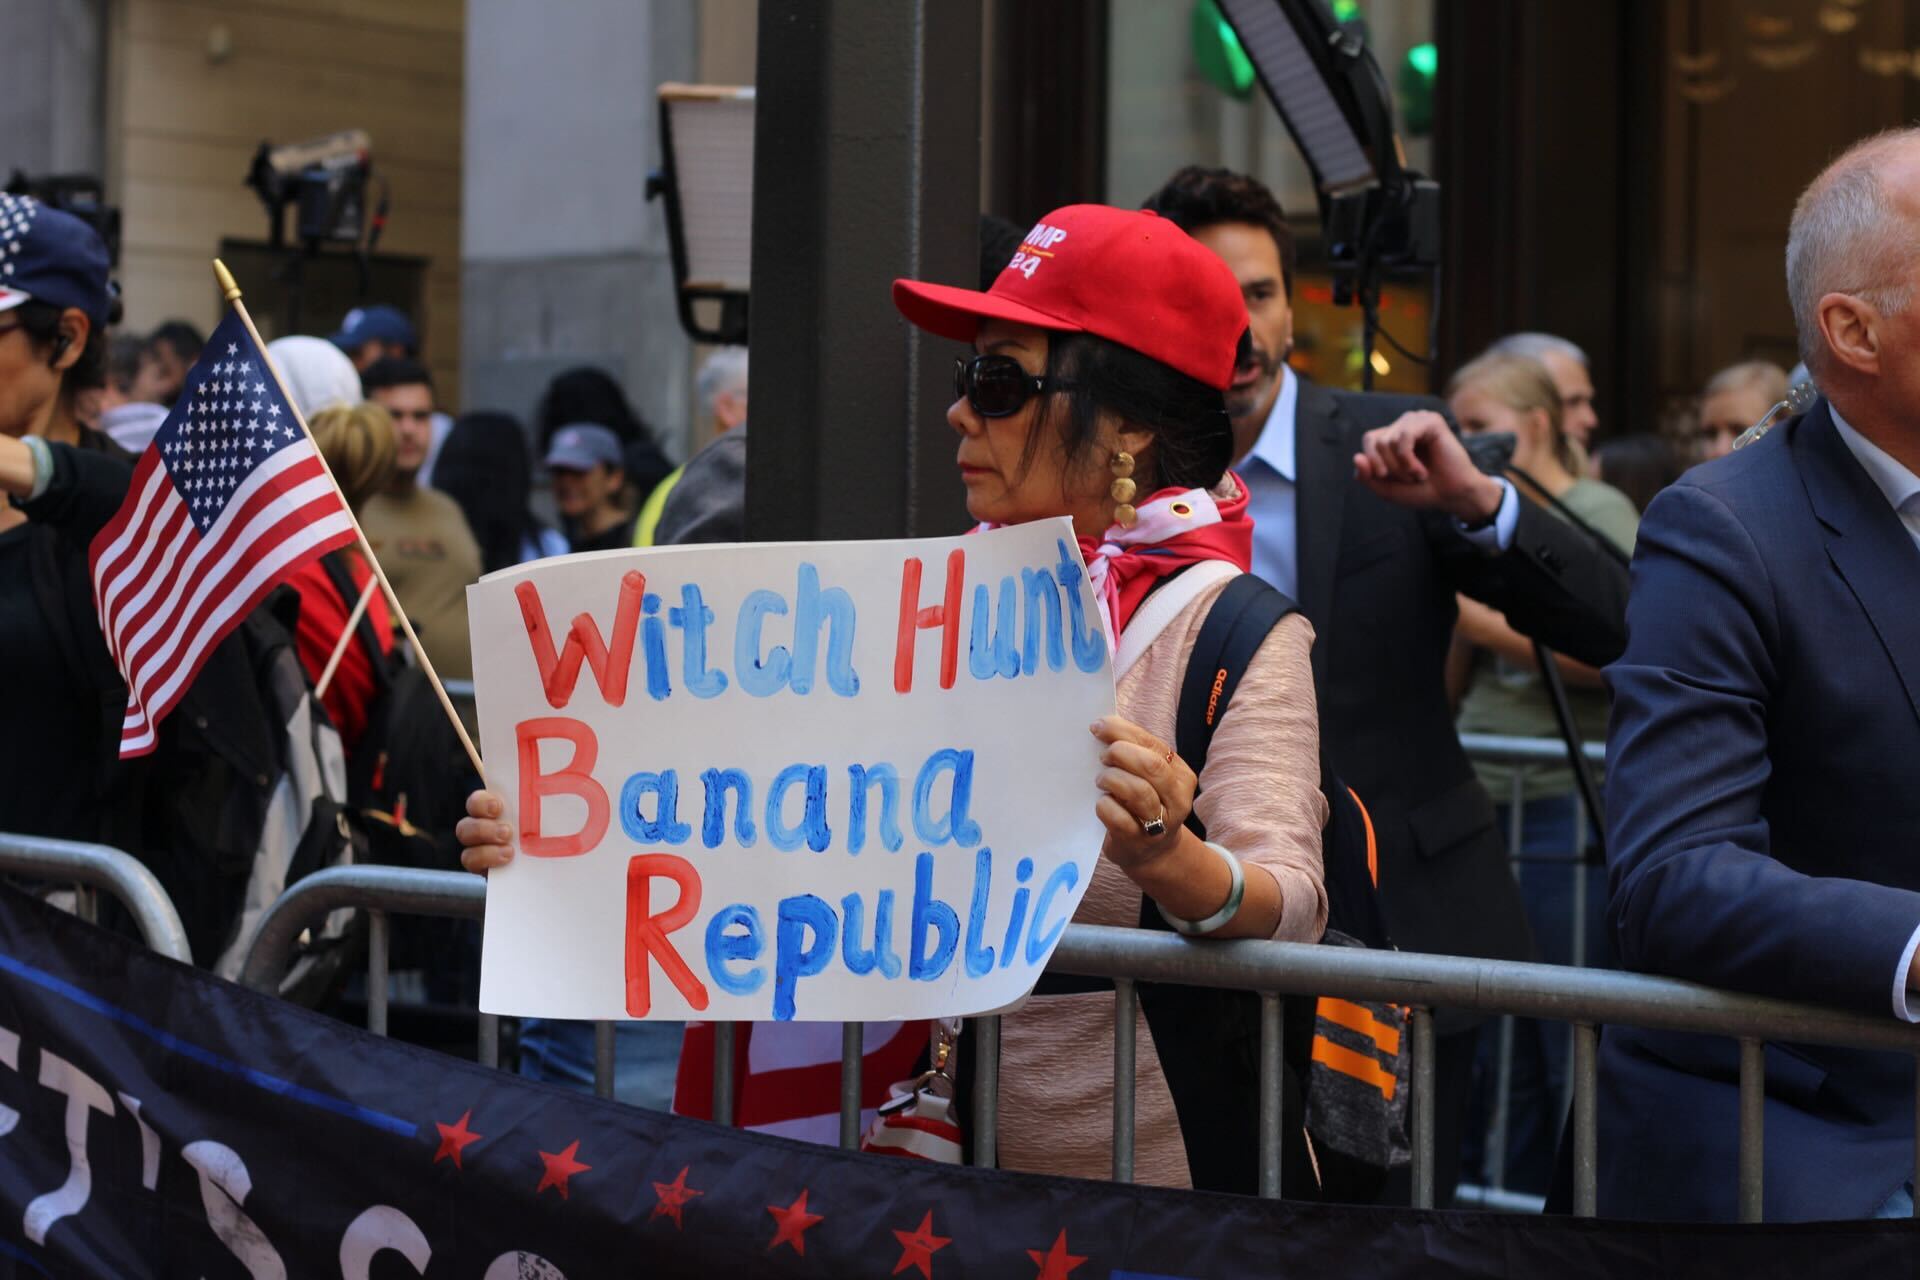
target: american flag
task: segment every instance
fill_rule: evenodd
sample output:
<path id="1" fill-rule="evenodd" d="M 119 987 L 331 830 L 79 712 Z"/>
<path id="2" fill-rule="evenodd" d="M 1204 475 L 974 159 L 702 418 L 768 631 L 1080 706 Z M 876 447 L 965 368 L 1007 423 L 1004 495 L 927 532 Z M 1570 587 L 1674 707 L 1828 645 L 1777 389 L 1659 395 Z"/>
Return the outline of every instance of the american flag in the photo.
<path id="1" fill-rule="evenodd" d="M 95 538 L 89 551 L 95 602 L 103 632 L 130 691 L 119 753 L 125 759 L 153 751 L 158 726 L 186 691 L 208 655 L 280 581 L 309 561 L 355 540 L 355 527 L 316 450 L 238 314 L 229 311 L 187 376 L 180 399 L 137 464 L 128 496 L 111 522 Z"/>

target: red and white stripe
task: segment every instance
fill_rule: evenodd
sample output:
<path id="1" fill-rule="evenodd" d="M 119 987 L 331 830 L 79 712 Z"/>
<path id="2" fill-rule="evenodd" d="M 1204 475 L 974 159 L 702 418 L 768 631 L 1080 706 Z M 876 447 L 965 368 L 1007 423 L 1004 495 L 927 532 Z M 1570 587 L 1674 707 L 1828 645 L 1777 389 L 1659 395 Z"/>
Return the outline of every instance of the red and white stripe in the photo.
<path id="1" fill-rule="evenodd" d="M 155 445 L 139 459 L 126 502 L 93 542 L 90 561 L 97 610 L 106 640 L 130 688 L 120 747 L 122 759 L 144 754 L 154 749 L 158 725 L 180 699 L 209 654 L 281 580 L 304 563 L 355 540 L 354 525 L 310 440 L 302 438 L 273 453 L 236 489 L 205 536 L 199 532 Z"/>

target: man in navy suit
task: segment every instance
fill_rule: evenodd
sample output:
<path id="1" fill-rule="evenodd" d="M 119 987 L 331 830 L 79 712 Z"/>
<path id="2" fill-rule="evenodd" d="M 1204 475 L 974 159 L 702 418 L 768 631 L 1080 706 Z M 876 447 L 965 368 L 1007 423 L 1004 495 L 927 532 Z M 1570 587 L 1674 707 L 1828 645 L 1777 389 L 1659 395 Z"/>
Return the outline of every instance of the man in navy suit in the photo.
<path id="1" fill-rule="evenodd" d="M 1792 217 L 1787 278 L 1803 353 L 1825 400 L 1728 456 L 1696 469 L 1653 501 L 1639 530 L 1625 655 L 1606 672 L 1614 696 L 1607 795 L 1612 920 L 1626 967 L 1885 1017 L 1920 1020 L 1914 947 L 1920 937 L 1920 368 L 1920 129 L 1863 141 L 1835 162 L 1805 191 Z M 1736 1214 L 1738 1046 L 1722 1038 L 1611 1027 L 1603 1038 L 1600 1212 L 1610 1216 L 1732 1220 Z M 1769 1043 L 1766 1058 L 1764 1210 L 1769 1221 L 1863 1217 L 1912 1211 L 1915 1063 L 1909 1055 Z"/>

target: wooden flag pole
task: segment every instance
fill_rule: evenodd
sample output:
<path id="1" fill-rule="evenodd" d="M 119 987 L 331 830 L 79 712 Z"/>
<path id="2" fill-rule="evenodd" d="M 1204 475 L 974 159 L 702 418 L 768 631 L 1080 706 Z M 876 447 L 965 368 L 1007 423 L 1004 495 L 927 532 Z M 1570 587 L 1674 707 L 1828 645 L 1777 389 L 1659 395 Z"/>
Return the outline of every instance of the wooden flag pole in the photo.
<path id="1" fill-rule="evenodd" d="M 472 765 L 485 783 L 485 773 L 480 754 L 461 720 L 367 538 L 316 443 L 315 452 L 351 523 L 360 548 L 423 671 L 427 676 Z M 215 259 L 213 265 L 217 280 L 225 299 L 232 305 L 254 343 L 301 430 L 312 443 L 311 433 L 298 406 L 289 395 L 241 298 L 241 290 L 222 261 Z"/>
<path id="2" fill-rule="evenodd" d="M 314 688 L 314 697 L 318 700 L 323 700 L 338 667 L 355 636 L 356 630 L 373 597 L 379 590 L 379 580 L 370 573 L 368 580 L 346 622 L 343 630 Z"/>

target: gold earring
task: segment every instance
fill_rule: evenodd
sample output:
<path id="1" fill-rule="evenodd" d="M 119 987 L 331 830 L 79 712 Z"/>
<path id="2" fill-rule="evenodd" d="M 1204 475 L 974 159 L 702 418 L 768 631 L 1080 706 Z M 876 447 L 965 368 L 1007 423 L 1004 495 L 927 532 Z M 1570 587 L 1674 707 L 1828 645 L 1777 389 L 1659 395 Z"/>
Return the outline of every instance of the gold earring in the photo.
<path id="1" fill-rule="evenodd" d="M 1132 528 L 1136 521 L 1136 512 L 1132 502 L 1137 492 L 1137 486 L 1132 477 L 1136 461 L 1128 451 L 1117 451 L 1111 461 L 1111 469 L 1114 479 L 1110 487 L 1110 495 L 1117 505 L 1115 512 L 1115 522 L 1124 528 Z"/>

